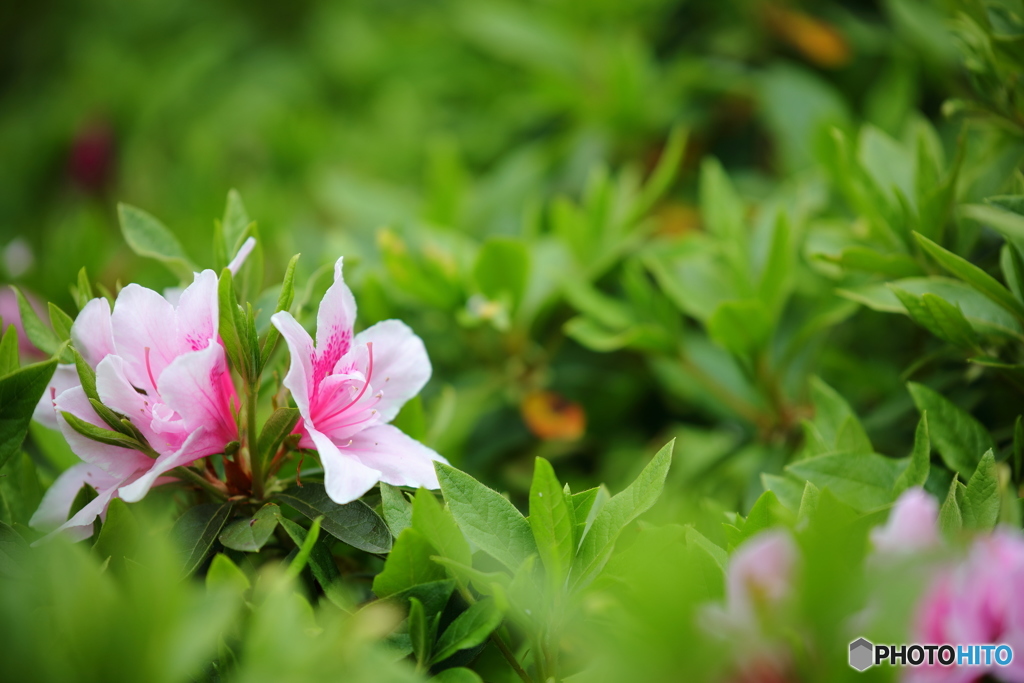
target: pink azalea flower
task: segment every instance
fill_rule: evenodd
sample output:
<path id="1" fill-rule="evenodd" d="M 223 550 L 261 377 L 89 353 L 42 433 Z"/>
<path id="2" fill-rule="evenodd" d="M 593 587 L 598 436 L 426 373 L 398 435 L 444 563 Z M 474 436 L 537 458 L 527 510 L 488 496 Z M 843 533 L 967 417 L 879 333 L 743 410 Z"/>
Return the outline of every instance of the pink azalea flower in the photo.
<path id="1" fill-rule="evenodd" d="M 921 488 L 912 488 L 902 493 L 892 509 L 886 524 L 871 531 L 871 540 L 877 552 L 890 556 L 906 555 L 937 547 L 941 542 L 938 530 L 938 521 L 939 509 L 938 502 Z"/>
<path id="2" fill-rule="evenodd" d="M 61 415 L 66 412 L 96 426 L 108 429 L 90 404 L 73 366 L 60 366 L 36 413 L 40 420 L 57 426 L 84 464 L 69 469 L 53 484 L 31 523 L 45 529 L 66 514 L 77 491 L 85 481 L 96 487 L 100 496 L 57 529 L 74 529 L 72 536 L 87 537 L 97 515 L 101 514 L 114 496 L 131 503 L 142 499 L 153 485 L 169 481 L 163 476 L 174 468 L 222 451 L 227 443 L 239 437 L 231 406 L 237 399 L 223 349 L 218 340 L 217 276 L 211 269 L 198 274 L 175 306 L 155 291 L 131 283 L 119 293 L 112 313 L 107 299 L 94 299 L 84 307 L 71 329 L 72 341 L 87 363 L 95 369 L 97 390 L 101 403 L 130 419 L 158 455 L 155 460 L 140 452 L 94 441 L 73 430 Z"/>
<path id="3" fill-rule="evenodd" d="M 740 545 L 730 559 L 726 580 L 726 603 L 724 608 L 715 607 L 708 611 L 709 627 L 724 637 L 730 637 L 740 634 L 755 636 L 761 632 L 761 616 L 778 608 L 790 597 L 797 556 L 797 548 L 790 534 L 780 529 L 770 529 L 760 533 Z"/>
<path id="4" fill-rule="evenodd" d="M 989 535 L 981 536 L 975 540 L 965 561 L 937 574 L 919 605 L 912 642 L 930 644 L 1008 644 L 1016 654 L 1024 651 L 1024 539 L 1018 531 L 1002 528 Z M 918 683 L 966 683 L 979 680 L 987 674 L 995 674 L 998 679 L 1010 683 L 1024 683 L 1024 659 L 1016 656 L 1009 666 L 973 667 L 942 666 L 918 667 L 907 672 L 906 680 Z"/>
<path id="5" fill-rule="evenodd" d="M 299 446 L 317 450 L 325 472 L 325 487 L 332 500 L 342 504 L 356 500 L 380 480 L 395 485 L 438 488 L 433 462 L 446 460 L 388 423 L 397 415 L 402 405 L 418 393 L 431 376 L 431 366 L 423 342 L 404 324 L 394 319 L 381 322 L 355 336 L 352 332 L 357 308 L 352 294 L 342 277 L 342 258 L 335 264 L 335 280 L 320 304 L 317 320 L 316 343 L 289 312 L 279 312 L 271 318 L 289 346 L 291 362 L 284 384 L 290 391 L 302 418 L 296 431 L 302 435 Z"/>

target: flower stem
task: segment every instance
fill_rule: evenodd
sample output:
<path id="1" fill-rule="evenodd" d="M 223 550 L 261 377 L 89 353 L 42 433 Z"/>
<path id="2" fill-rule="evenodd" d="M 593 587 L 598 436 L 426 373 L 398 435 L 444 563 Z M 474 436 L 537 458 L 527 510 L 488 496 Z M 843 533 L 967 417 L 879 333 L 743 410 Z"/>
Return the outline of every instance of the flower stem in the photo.
<path id="1" fill-rule="evenodd" d="M 254 383 L 247 385 L 246 409 L 247 447 L 249 455 L 252 481 L 252 496 L 261 501 L 264 496 L 264 481 L 263 464 L 258 444 L 258 435 L 256 421 L 256 404 L 259 388 L 258 378 Z"/>
<path id="2" fill-rule="evenodd" d="M 228 498 L 227 492 L 219 488 L 203 476 L 186 466 L 180 466 L 173 469 L 171 473 L 184 481 L 195 484 L 217 499 L 222 501 Z"/>

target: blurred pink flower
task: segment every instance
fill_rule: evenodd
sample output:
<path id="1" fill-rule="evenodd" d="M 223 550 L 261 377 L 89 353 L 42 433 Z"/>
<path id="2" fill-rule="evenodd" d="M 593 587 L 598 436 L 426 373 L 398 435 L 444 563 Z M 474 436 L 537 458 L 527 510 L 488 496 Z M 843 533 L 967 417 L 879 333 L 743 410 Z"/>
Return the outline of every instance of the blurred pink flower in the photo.
<path id="1" fill-rule="evenodd" d="M 993 534 L 976 537 L 964 562 L 939 572 L 919 603 L 911 642 L 929 644 L 1008 644 L 1016 654 L 1024 652 L 1024 540 L 1019 531 L 999 527 Z M 920 667 L 908 670 L 905 680 L 917 683 L 965 683 L 982 679 L 987 674 L 995 674 L 998 679 L 1010 683 L 1024 683 L 1024 657 L 1015 657 L 1009 666 L 973 667 L 942 666 Z"/>
<path id="2" fill-rule="evenodd" d="M 90 534 L 92 523 L 114 496 L 131 503 L 142 499 L 153 485 L 164 481 L 163 475 L 178 466 L 187 465 L 204 456 L 222 452 L 226 444 L 239 438 L 231 406 L 237 398 L 218 333 L 217 276 L 211 269 L 195 275 L 194 282 L 182 292 L 177 306 L 152 290 L 131 283 L 119 293 L 112 313 L 107 299 L 93 299 L 82 309 L 71 330 L 73 343 L 88 365 L 95 369 L 97 394 L 104 405 L 129 418 L 144 436 L 158 456 L 155 460 L 140 452 L 90 440 L 71 428 L 61 414 L 66 412 L 98 427 L 109 428 L 94 411 L 72 365 L 60 366 L 37 410 L 36 419 L 57 426 L 85 465 L 68 469 L 54 484 L 33 519 L 33 525 L 43 528 L 65 516 L 78 489 L 86 481 L 96 488 L 100 496 L 57 529 L 77 529 L 71 534 L 82 538 Z"/>
<path id="3" fill-rule="evenodd" d="M 873 544 L 878 553 L 890 556 L 907 555 L 936 547 L 941 543 L 938 531 L 938 521 L 939 509 L 938 502 L 921 488 L 912 488 L 904 492 L 895 503 L 885 525 L 873 529 L 870 536 Z"/>
<path id="4" fill-rule="evenodd" d="M 726 601 L 724 607 L 715 606 L 708 610 L 709 627 L 724 636 L 741 634 L 756 635 L 761 632 L 761 616 L 781 606 L 791 594 L 797 554 L 796 545 L 789 533 L 780 529 L 771 529 L 760 533 L 740 545 L 730 559 L 726 580 Z"/>
<path id="5" fill-rule="evenodd" d="M 403 404 L 419 392 L 431 376 L 431 366 L 423 342 L 402 321 L 385 320 L 354 336 L 353 329 L 356 313 L 354 297 L 342 278 L 342 258 L 335 264 L 335 281 L 325 294 L 318 310 L 316 344 L 307 332 L 287 311 L 275 314 L 272 319 L 289 346 L 291 362 L 284 384 L 290 391 L 302 418 L 296 431 L 302 435 L 300 447 L 318 450 L 325 473 L 325 487 L 331 499 L 342 504 L 356 500 L 379 481 L 405 486 L 438 488 L 433 461 L 447 462 L 439 455 L 389 424 Z"/>

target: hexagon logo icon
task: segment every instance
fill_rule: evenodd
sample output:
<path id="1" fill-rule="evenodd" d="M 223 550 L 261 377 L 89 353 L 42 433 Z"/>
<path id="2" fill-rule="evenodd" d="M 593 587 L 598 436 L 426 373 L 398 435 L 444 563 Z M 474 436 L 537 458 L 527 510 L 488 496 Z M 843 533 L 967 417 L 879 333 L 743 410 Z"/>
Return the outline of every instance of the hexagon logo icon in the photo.
<path id="1" fill-rule="evenodd" d="M 853 668 L 862 672 L 873 665 L 873 644 L 863 638 L 859 638 L 850 644 L 849 649 L 849 665 Z"/>

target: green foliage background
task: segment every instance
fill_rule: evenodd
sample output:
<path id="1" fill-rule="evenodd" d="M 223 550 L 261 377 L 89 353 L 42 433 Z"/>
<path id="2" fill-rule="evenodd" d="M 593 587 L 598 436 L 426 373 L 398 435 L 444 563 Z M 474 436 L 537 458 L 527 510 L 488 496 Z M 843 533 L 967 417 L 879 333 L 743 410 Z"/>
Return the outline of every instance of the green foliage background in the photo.
<path id="1" fill-rule="evenodd" d="M 864 605 L 866 532 L 905 489 L 920 485 L 943 502 L 943 525 L 950 535 L 1022 522 L 1018 497 L 1024 436 L 1017 417 L 1024 380 L 1024 113 L 1018 80 L 1024 66 L 1024 8 L 1017 0 L 900 0 L 806 3 L 776 1 L 404 2 L 197 3 L 141 1 L 11 5 L 0 22 L 0 277 L 72 313 L 80 268 L 110 292 L 131 280 L 162 289 L 197 267 L 222 268 L 252 216 L 261 246 L 235 285 L 257 310 L 256 327 L 265 334 L 291 253 L 298 253 L 293 310 L 308 322 L 341 254 L 365 325 L 396 316 L 423 336 L 435 368 L 428 389 L 400 417 L 401 427 L 528 512 L 508 533 L 541 545 L 510 558 L 468 532 L 473 504 L 443 491 L 457 528 L 447 538 L 414 517 L 403 494 L 385 490 L 374 499 L 396 541 L 386 563 L 285 513 L 287 534 L 258 555 L 216 545 L 225 560 L 200 561 L 210 591 L 160 575 L 122 586 L 79 548 L 41 549 L 32 589 L 47 594 L 72 576 L 71 593 L 103 604 L 70 603 L 68 633 L 98 611 L 126 636 L 164 619 L 173 647 L 142 649 L 126 680 L 187 680 L 191 676 L 309 680 L 321 662 L 337 656 L 354 680 L 416 680 L 457 637 L 451 626 L 505 634 L 522 662 L 560 680 L 602 651 L 605 680 L 671 680 L 682 667 L 699 679 L 722 675 L 734 654 L 701 639 L 695 604 L 721 597 L 725 554 L 765 526 L 795 526 L 806 569 L 794 614 L 778 615 L 772 631 L 795 645 L 797 668 L 807 680 L 846 676 L 844 620 Z M 539 521 L 565 511 L 535 511 L 531 487 L 569 483 L 573 492 L 620 490 L 641 473 L 651 454 L 674 437 L 676 454 L 659 503 L 639 528 L 625 511 L 590 576 L 580 539 L 567 551 Z M 0 410 L 20 431 L 0 445 L 0 520 L 20 536 L 0 540 L 19 547 L 43 490 L 74 459 L 56 435 L 34 424 L 21 454 L 24 416 L 10 400 Z M 586 429 L 571 438 L 545 439 L 528 400 L 542 390 L 558 394 L 547 420 L 573 432 L 566 404 L 580 404 Z M 487 680 L 515 680 L 495 646 L 467 636 L 457 653 Z M 896 641 L 907 627 L 908 599 L 896 574 L 879 581 L 894 609 L 876 628 Z M 21 680 L 70 680 L 57 662 L 44 673 L 34 631 L 20 634 Z M 170 494 L 138 505 L 145 526 L 167 531 L 186 502 Z M 137 552 L 111 551 L 100 535 L 92 554 L 151 566 L 169 549 L 150 539 Z M 420 673 L 361 643 L 393 637 L 396 620 Z M 30 380 L 0 343 L 0 397 Z M 293 567 L 317 613 L 272 569 L 256 572 L 268 557 Z M 133 243 L 156 216 L 177 240 L 158 249 Z M 36 607 L 17 591 L 5 591 L 0 614 L 27 616 Z M 404 595 L 396 609 L 347 614 L 372 596 Z M 56 324 L 28 335 L 49 356 L 65 336 Z M 446 611 L 408 589 L 446 582 Z M 524 606 L 550 599 L 562 613 L 541 623 Z M 543 582 L 560 571 L 587 586 L 562 593 Z M 464 534 L 487 558 L 441 548 Z M 175 588 L 140 615 L 132 603 Z M 562 659 L 561 668 L 527 653 L 541 649 Z M 100 651 L 70 640 L 68 651 Z M 191 619 L 216 635 L 199 638 Z M 267 367 L 283 372 L 280 351 Z"/>

